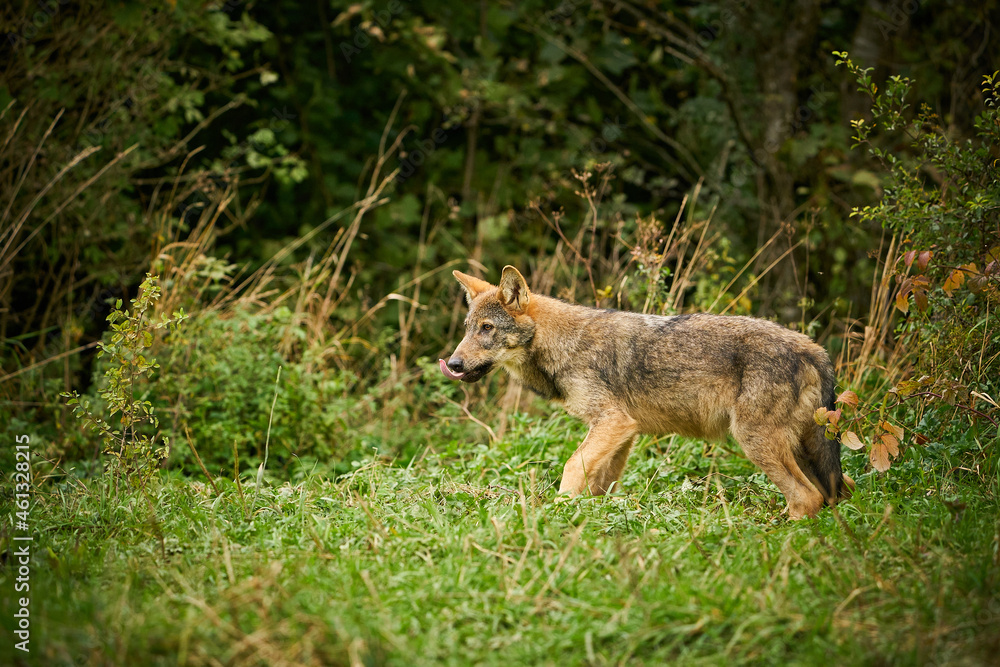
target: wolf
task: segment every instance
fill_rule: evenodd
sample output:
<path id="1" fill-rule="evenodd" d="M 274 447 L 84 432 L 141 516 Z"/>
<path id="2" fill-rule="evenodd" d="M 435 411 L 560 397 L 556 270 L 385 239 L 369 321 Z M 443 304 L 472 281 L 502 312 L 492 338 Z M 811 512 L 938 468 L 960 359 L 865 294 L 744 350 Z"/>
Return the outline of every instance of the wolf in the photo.
<path id="1" fill-rule="evenodd" d="M 469 307 L 463 339 L 448 360 L 439 360 L 440 371 L 451 379 L 473 384 L 498 367 L 538 395 L 562 404 L 568 413 L 588 423 L 590 431 L 564 466 L 559 495 L 605 494 L 619 479 L 638 434 L 677 434 L 717 441 L 730 432 L 751 461 L 761 468 L 785 496 L 790 518 L 814 517 L 821 508 L 849 495 L 854 483 L 841 469 L 839 439 L 829 439 L 813 417 L 819 407 L 835 409 L 835 376 L 828 353 L 807 336 L 763 319 L 707 314 L 660 316 L 585 307 L 531 292 L 522 274 L 513 266 L 504 267 L 498 286 L 458 271 L 452 272 L 465 291 Z"/>

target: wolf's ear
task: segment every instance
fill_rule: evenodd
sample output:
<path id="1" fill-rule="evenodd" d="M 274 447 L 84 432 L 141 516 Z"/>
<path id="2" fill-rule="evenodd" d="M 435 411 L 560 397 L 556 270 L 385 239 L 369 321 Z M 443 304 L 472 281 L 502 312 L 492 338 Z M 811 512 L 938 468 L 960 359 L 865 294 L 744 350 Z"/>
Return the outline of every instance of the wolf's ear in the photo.
<path id="1" fill-rule="evenodd" d="M 494 287 L 487 282 L 472 276 L 468 275 L 454 269 L 453 274 L 466 291 L 467 301 L 470 304 L 477 295 Z"/>
<path id="2" fill-rule="evenodd" d="M 528 304 L 530 299 L 530 295 L 526 281 L 520 273 L 515 267 L 509 265 L 504 267 L 499 285 L 501 300 L 508 309 L 515 312 L 520 312 L 524 311 Z"/>

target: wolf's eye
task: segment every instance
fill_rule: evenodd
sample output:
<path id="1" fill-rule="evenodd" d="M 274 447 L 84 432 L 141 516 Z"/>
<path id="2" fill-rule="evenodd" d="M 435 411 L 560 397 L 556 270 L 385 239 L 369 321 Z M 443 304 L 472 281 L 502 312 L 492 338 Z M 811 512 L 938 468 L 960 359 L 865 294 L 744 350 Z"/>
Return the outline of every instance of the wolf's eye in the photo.
<path id="1" fill-rule="evenodd" d="M 481 330 L 484 332 L 488 332 L 493 330 L 494 329 L 494 325 L 490 323 L 486 322 L 488 323 L 483 323 L 481 326 Z"/>

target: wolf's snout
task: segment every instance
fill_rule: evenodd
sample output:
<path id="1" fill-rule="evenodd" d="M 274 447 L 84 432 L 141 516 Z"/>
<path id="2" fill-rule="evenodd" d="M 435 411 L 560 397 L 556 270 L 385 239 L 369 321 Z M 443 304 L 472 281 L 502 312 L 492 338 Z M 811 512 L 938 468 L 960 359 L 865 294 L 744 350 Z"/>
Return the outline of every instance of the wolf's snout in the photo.
<path id="1" fill-rule="evenodd" d="M 464 359 L 453 357 L 446 362 L 444 359 L 439 359 L 439 366 L 443 374 L 450 379 L 455 380 L 461 379 L 464 374 Z"/>

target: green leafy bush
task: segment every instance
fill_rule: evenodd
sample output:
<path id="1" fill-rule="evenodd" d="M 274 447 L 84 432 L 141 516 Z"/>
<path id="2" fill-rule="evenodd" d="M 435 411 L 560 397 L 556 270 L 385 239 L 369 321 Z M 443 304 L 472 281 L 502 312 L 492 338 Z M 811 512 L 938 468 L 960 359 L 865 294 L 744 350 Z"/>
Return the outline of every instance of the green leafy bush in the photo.
<path id="1" fill-rule="evenodd" d="M 985 426 L 988 439 L 995 443 L 1000 417 L 997 401 L 1000 396 L 1000 317 L 996 314 L 1000 299 L 1000 161 L 996 152 L 1000 139 L 1000 73 L 984 76 L 982 90 L 984 109 L 975 120 L 976 138 L 955 140 L 926 104 L 915 114 L 909 112 L 908 98 L 914 83 L 904 76 L 891 76 L 881 91 L 872 78 L 872 68 L 857 67 L 844 52 L 834 52 L 838 59 L 857 79 L 860 91 L 872 101 L 872 120 L 854 119 L 856 146 L 862 146 L 884 167 L 883 194 L 878 204 L 856 208 L 852 214 L 866 223 L 878 223 L 891 232 L 899 249 L 889 254 L 887 272 L 894 277 L 893 303 L 902 316 L 896 327 L 897 344 L 910 361 L 902 378 L 887 393 L 879 410 L 868 410 L 867 420 L 878 426 L 870 454 L 875 467 L 888 469 L 890 456 L 898 455 L 898 432 L 884 421 L 887 408 L 919 397 L 949 411 L 957 407 L 963 418 L 925 420 L 923 403 L 915 403 L 907 418 L 934 431 L 915 435 L 918 443 L 945 438 L 973 427 L 973 435 Z M 884 149 L 884 142 L 906 140 L 912 152 Z M 860 447 L 862 443 L 851 438 L 844 444 Z"/>
<path id="2" fill-rule="evenodd" d="M 112 329 L 109 342 L 100 342 L 98 357 L 109 357 L 104 375 L 106 386 L 98 392 L 108 410 L 109 419 L 119 415 L 118 425 L 114 426 L 92 410 L 92 405 L 74 392 L 61 394 L 73 408 L 73 413 L 101 437 L 104 454 L 110 455 L 112 464 L 109 469 L 117 479 L 124 479 L 138 487 L 145 486 L 166 454 L 169 440 L 164 437 L 162 446 L 157 446 L 158 432 L 150 432 L 160 426 L 154 407 L 142 390 L 150 377 L 159 366 L 154 358 L 146 356 L 145 351 L 154 345 L 154 331 L 167 328 L 176 333 L 178 324 L 186 318 L 182 309 L 169 318 L 162 314 L 158 321 L 152 321 L 153 306 L 160 296 L 157 278 L 147 273 L 136 298 L 131 301 L 131 313 L 121 311 L 122 302 L 120 298 L 107 319 Z"/>
<path id="3" fill-rule="evenodd" d="M 242 469 L 255 467 L 263 458 L 269 418 L 271 422 L 268 472 L 288 477 L 300 468 L 317 464 L 341 471 L 349 470 L 351 461 L 374 450 L 382 456 L 410 458 L 431 441 L 428 433 L 466 435 L 468 423 L 457 419 L 451 426 L 430 415 L 441 410 L 441 417 L 458 416 L 461 411 L 446 402 L 459 389 L 445 380 L 426 359 L 418 364 L 429 372 L 394 381 L 388 364 L 373 368 L 328 366 L 315 352 L 281 353 L 283 339 L 303 335 L 289 309 L 280 307 L 268 312 L 253 312 L 245 307 L 236 307 L 224 313 L 210 310 L 201 312 L 182 330 L 165 341 L 162 372 L 155 388 L 164 417 L 164 430 L 173 436 L 168 465 L 198 472 L 189 438 L 212 475 L 233 471 L 235 446 Z M 272 418 L 271 411 L 279 365 L 282 369 Z M 412 385 L 418 382 L 424 385 L 418 392 Z"/>

